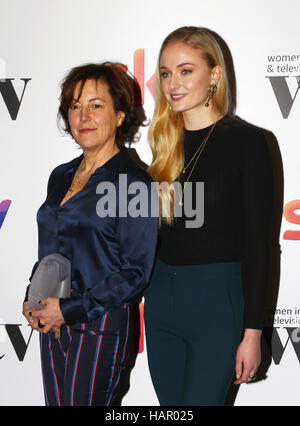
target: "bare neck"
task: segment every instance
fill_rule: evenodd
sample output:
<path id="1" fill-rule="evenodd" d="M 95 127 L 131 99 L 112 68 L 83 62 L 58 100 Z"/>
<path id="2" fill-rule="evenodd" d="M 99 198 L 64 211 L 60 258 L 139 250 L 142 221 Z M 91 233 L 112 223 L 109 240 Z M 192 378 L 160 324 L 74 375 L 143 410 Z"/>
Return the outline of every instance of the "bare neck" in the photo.
<path id="1" fill-rule="evenodd" d="M 209 126 L 219 120 L 222 116 L 218 113 L 214 111 L 211 107 L 208 108 L 204 106 L 200 110 L 197 109 L 183 112 L 183 117 L 184 125 L 185 129 L 190 130 L 198 130 Z"/>
<path id="2" fill-rule="evenodd" d="M 120 151 L 115 143 L 109 146 L 104 146 L 93 150 L 91 149 L 83 149 L 84 158 L 82 161 L 80 169 L 83 174 L 93 172 L 96 168 L 100 167 Z"/>

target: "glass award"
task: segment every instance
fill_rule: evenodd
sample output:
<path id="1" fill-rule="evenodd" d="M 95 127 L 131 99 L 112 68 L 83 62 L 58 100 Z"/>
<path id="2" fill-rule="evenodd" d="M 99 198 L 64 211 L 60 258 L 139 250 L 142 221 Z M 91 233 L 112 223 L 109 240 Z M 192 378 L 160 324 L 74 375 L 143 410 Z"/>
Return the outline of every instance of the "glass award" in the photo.
<path id="1" fill-rule="evenodd" d="M 41 309 L 44 307 L 39 304 L 41 300 L 48 297 L 61 298 L 65 298 L 70 295 L 71 281 L 71 262 L 66 258 L 58 253 L 54 253 L 46 256 L 40 261 L 38 266 L 33 275 L 29 288 L 28 297 L 29 307 L 32 308 Z"/>

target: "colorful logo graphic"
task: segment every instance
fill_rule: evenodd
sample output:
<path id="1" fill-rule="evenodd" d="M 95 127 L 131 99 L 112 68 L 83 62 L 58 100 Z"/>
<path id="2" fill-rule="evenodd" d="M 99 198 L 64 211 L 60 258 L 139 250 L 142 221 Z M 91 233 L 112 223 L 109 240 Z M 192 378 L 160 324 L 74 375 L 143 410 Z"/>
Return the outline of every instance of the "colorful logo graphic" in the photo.
<path id="1" fill-rule="evenodd" d="M 150 79 L 145 82 L 145 53 L 144 49 L 137 49 L 134 53 L 134 70 L 133 72 L 134 76 L 139 84 L 141 90 L 142 104 L 143 105 L 144 104 L 145 92 L 145 86 L 146 86 L 153 97 L 154 99 L 154 94 L 155 90 L 154 86 L 155 80 L 155 74 L 152 75 Z"/>
<path id="2" fill-rule="evenodd" d="M 0 230 L 3 223 L 6 216 L 6 215 L 11 203 L 11 200 L 5 200 L 0 203 Z"/>
<path id="3" fill-rule="evenodd" d="M 144 303 L 142 302 L 139 303 L 140 322 L 140 331 L 139 342 L 139 346 L 138 353 L 142 353 L 144 350 Z"/>
<path id="4" fill-rule="evenodd" d="M 298 214 L 297 215 L 296 210 L 300 210 L 300 200 L 295 200 L 286 204 L 283 211 L 283 215 L 286 220 L 290 223 L 296 224 L 300 225 L 300 213 Z M 284 240 L 300 240 L 300 230 L 288 230 L 284 232 L 283 237 Z"/>

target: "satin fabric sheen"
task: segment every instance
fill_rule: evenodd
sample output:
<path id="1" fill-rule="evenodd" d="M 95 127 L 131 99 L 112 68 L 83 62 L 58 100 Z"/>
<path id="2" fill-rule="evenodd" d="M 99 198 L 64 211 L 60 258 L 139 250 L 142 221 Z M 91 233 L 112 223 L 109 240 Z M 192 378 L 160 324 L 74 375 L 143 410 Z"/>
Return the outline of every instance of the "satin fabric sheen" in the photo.
<path id="1" fill-rule="evenodd" d="M 70 325 L 79 322 L 89 322 L 119 307 L 141 293 L 148 283 L 153 265 L 157 239 L 158 217 L 151 217 L 151 180 L 147 173 L 132 160 L 126 148 L 122 148 L 115 156 L 93 173 L 84 188 L 61 206 L 60 204 L 71 184 L 75 173 L 83 157 L 83 154 L 68 163 L 56 167 L 51 174 L 48 183 L 47 198 L 38 211 L 37 216 L 39 240 L 38 260 L 51 253 L 59 253 L 71 261 L 72 269 L 71 297 L 60 300 L 60 308 L 66 324 Z M 140 217 L 99 217 L 96 211 L 96 205 L 101 196 L 95 192 L 99 182 L 112 182 L 116 190 L 116 200 L 117 212 L 119 205 L 119 174 L 127 174 L 127 187 L 134 182 L 142 182 L 148 187 L 148 217 Z M 128 204 L 136 194 L 127 194 Z M 38 262 L 34 265 L 32 276 L 37 266 Z"/>

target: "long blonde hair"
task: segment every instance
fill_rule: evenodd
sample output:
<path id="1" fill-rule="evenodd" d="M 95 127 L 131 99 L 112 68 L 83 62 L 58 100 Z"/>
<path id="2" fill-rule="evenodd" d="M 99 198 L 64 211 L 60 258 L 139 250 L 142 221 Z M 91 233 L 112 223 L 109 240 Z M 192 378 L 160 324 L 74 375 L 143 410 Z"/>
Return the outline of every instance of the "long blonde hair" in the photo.
<path id="1" fill-rule="evenodd" d="M 212 100 L 213 110 L 220 116 L 233 112 L 234 106 L 229 87 L 229 83 L 222 50 L 215 33 L 205 28 L 188 26 L 179 28 L 168 35 L 162 44 L 159 54 L 156 70 L 155 92 L 156 104 L 153 116 L 149 130 L 149 141 L 152 152 L 153 159 L 148 171 L 153 180 L 159 184 L 166 181 L 167 185 L 160 186 L 159 191 L 160 219 L 162 218 L 168 223 L 172 223 L 174 214 L 174 190 L 172 184 L 182 171 L 184 163 L 183 138 L 183 118 L 181 112 L 177 113 L 171 109 L 164 95 L 161 90 L 160 71 L 159 69 L 162 52 L 169 43 L 179 41 L 185 43 L 191 47 L 201 50 L 203 57 L 207 62 L 211 69 L 220 64 L 222 70 L 217 91 Z"/>

